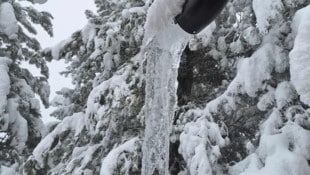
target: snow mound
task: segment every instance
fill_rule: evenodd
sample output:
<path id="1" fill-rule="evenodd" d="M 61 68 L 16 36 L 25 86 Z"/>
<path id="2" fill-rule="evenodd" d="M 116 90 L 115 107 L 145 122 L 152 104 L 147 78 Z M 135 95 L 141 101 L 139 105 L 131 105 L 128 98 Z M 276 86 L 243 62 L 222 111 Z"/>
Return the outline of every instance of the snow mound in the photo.
<path id="1" fill-rule="evenodd" d="M 16 175 L 16 172 L 17 164 L 14 164 L 10 167 L 9 167 L 2 165 L 0 167 L 0 175 Z"/>
<path id="2" fill-rule="evenodd" d="M 245 59 L 240 62 L 239 67 L 238 73 L 236 78 L 243 86 L 245 90 L 249 96 L 254 97 L 257 95 L 256 92 L 261 89 L 263 85 L 263 81 L 271 78 L 271 74 L 276 65 L 275 63 L 275 59 L 277 55 L 277 54 L 281 49 L 274 45 L 270 44 L 265 44 L 264 46 L 259 49 L 249 58 Z"/>
<path id="3" fill-rule="evenodd" d="M 6 35 L 10 38 L 12 38 L 12 39 L 17 37 L 18 27 L 17 21 L 15 15 L 14 10 L 11 4 L 7 2 L 3 2 L 0 6 L 0 33 L 4 33 Z"/>
<path id="4" fill-rule="evenodd" d="M 275 97 L 278 109 L 282 109 L 289 104 L 295 100 L 298 96 L 296 92 L 296 91 L 291 83 L 287 81 L 285 81 L 280 83 L 279 83 L 277 88 L 276 89 L 275 93 Z"/>
<path id="5" fill-rule="evenodd" d="M 272 21 L 276 20 L 282 16 L 281 13 L 284 9 L 284 8 L 283 4 L 281 0 L 253 0 L 253 9 L 256 16 L 257 22 L 257 27 L 261 33 L 267 33 Z"/>
<path id="6" fill-rule="evenodd" d="M 285 123 L 283 121 L 283 116 L 278 109 L 275 108 L 271 114 L 265 122 L 261 126 L 261 133 L 260 142 L 257 150 L 242 161 L 231 167 L 230 167 L 229 171 L 231 175 L 258 175 L 262 174 L 267 175 L 306 175 L 310 174 L 310 167 L 307 162 L 309 159 L 310 153 L 309 149 L 310 145 L 310 135 L 309 131 L 299 126 L 298 122 L 289 121 Z"/>
<path id="7" fill-rule="evenodd" d="M 135 145 L 138 140 L 139 142 L 139 139 L 138 138 L 135 138 L 131 139 L 119 146 L 110 151 L 108 155 L 104 158 L 102 162 L 100 175 L 113 175 L 114 170 L 117 168 L 117 163 L 122 153 L 126 152 L 128 152 L 126 153 L 135 151 Z M 130 165 L 130 162 L 127 162 L 124 164 Z M 124 160 L 126 161 L 126 159 Z"/>
<path id="8" fill-rule="evenodd" d="M 229 142 L 228 138 L 224 138 L 220 135 L 223 128 L 219 127 L 218 124 L 208 121 L 206 118 L 202 117 L 195 122 L 191 122 L 185 125 L 184 131 L 180 136 L 180 144 L 179 151 L 187 163 L 187 166 L 191 175 L 212 175 L 212 171 L 216 168 L 214 166 L 217 160 L 221 155 L 220 148 L 226 146 Z"/>
<path id="9" fill-rule="evenodd" d="M 306 104 L 310 106 L 310 79 L 309 81 L 310 73 L 310 42 L 309 44 L 310 32 L 309 30 L 310 26 L 310 4 L 308 6 L 298 11 L 297 11 L 292 23 L 293 34 L 297 35 L 294 42 L 294 49 L 289 53 L 290 59 L 290 67 L 291 81 L 300 96 L 300 100 Z"/>

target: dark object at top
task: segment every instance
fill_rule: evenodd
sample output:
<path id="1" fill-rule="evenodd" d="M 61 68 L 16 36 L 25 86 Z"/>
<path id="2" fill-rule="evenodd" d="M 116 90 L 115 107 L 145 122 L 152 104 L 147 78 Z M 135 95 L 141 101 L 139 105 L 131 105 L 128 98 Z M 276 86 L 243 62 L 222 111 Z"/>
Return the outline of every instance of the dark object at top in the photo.
<path id="1" fill-rule="evenodd" d="M 228 1 L 229 0 L 186 0 L 185 4 L 183 6 L 183 10 L 181 14 L 177 15 L 175 19 L 182 29 L 191 34 L 195 34 L 200 32 L 202 30 L 216 18 L 225 6 Z"/>

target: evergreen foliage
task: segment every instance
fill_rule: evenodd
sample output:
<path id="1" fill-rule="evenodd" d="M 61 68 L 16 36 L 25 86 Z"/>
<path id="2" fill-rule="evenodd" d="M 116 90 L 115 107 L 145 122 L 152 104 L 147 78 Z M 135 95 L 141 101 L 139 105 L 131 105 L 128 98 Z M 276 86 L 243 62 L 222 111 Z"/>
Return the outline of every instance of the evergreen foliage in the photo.
<path id="1" fill-rule="evenodd" d="M 36 171 L 42 171 L 53 174 L 99 174 L 101 163 L 103 167 L 110 168 L 100 173 L 112 172 L 112 174 L 140 174 L 141 148 L 141 139 L 143 131 L 142 123 L 143 117 L 142 107 L 144 102 L 143 56 L 138 54 L 140 50 L 144 31 L 143 26 L 147 9 L 149 5 L 143 1 L 116 1 L 96 1 L 97 6 L 102 8 L 97 15 L 89 11 L 85 12 L 90 21 L 83 29 L 74 33 L 71 38 L 63 42 L 58 46 L 45 52 L 46 59 L 66 59 L 70 64 L 67 71 L 62 73 L 72 76 L 75 89 L 64 89 L 58 92 L 59 96 L 53 100 L 52 104 L 60 107 L 52 114 L 63 121 L 34 149 L 34 158 L 27 162 L 36 162 L 40 165 L 32 168 Z M 105 160 L 111 157 L 115 160 L 115 155 L 117 158 L 114 165 Z M 128 144 L 134 148 L 127 149 Z"/>
<path id="2" fill-rule="evenodd" d="M 47 33 L 52 36 L 52 26 L 51 22 L 52 16 L 47 12 L 39 12 L 30 5 L 23 5 L 14 0 L 9 1 L 1 1 L 0 4 L 0 91 L 1 100 L 0 98 L 0 170 L 1 174 L 8 174 L 13 173 L 22 174 L 23 170 L 22 166 L 25 160 L 31 155 L 34 148 L 47 133 L 44 125 L 41 119 L 39 99 L 35 98 L 35 93 L 39 96 L 45 107 L 49 106 L 48 98 L 49 96 L 49 86 L 47 81 L 48 75 L 48 68 L 44 59 L 39 52 L 40 48 L 40 44 L 33 36 L 36 32 L 34 24 L 42 26 Z M 34 76 L 28 69 L 21 66 L 22 61 L 39 68 L 41 72 L 40 76 Z"/>
<path id="3" fill-rule="evenodd" d="M 201 33 L 192 37 L 183 54 L 179 71 L 178 108 L 175 115 L 171 137 L 170 160 L 170 174 L 210 175 L 215 174 L 249 175 L 256 174 L 282 174 L 307 175 L 310 171 L 309 164 L 310 126 L 308 97 L 309 81 L 298 77 L 308 75 L 309 35 L 307 29 L 309 17 L 309 0 L 235 0 L 229 2 L 220 16 Z M 59 108 L 52 114 L 62 120 L 38 145 L 33 152 L 34 156 L 26 163 L 38 174 L 99 174 L 103 175 L 116 174 L 141 174 L 141 145 L 144 133 L 144 113 L 145 67 L 146 61 L 142 51 L 144 47 L 142 40 L 144 33 L 145 16 L 152 1 L 144 0 L 129 1 L 125 0 L 118 1 L 114 0 L 105 1 L 95 0 L 99 13 L 86 12 L 89 22 L 83 29 L 74 33 L 72 37 L 44 53 L 47 59 L 64 59 L 71 64 L 63 74 L 72 76 L 75 89 L 62 89 L 53 104 Z"/>

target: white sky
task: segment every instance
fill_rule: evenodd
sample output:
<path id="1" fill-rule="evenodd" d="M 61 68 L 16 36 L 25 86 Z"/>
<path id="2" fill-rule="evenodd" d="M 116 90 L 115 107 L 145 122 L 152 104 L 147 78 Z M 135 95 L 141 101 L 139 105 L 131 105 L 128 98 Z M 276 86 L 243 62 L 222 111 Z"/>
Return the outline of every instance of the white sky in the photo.
<path id="1" fill-rule="evenodd" d="M 42 30 L 39 31 L 38 39 L 41 43 L 43 47 L 47 47 L 52 46 L 56 44 L 60 41 L 68 37 L 75 31 L 83 27 L 87 22 L 86 17 L 85 19 L 84 11 L 87 9 L 91 10 L 95 12 L 96 8 L 94 4 L 94 0 L 49 0 L 44 4 L 36 4 L 35 6 L 37 9 L 50 12 L 54 18 L 53 22 L 54 26 L 54 38 L 49 38 L 49 36 Z"/>
<path id="2" fill-rule="evenodd" d="M 47 11 L 52 14 L 54 18 L 53 22 L 54 28 L 54 37 L 50 38 L 47 33 L 40 28 L 38 28 L 38 34 L 36 37 L 42 45 L 42 48 L 54 46 L 61 41 L 69 37 L 74 32 L 82 28 L 87 22 L 84 12 L 87 9 L 91 10 L 95 12 L 96 8 L 94 4 L 94 0 L 49 0 L 44 4 L 39 4 L 35 5 L 35 8 L 41 11 Z M 63 71 L 66 66 L 63 61 L 53 61 L 52 63 L 48 63 L 50 74 L 49 82 L 51 87 L 51 92 L 50 101 L 55 95 L 55 91 L 59 90 L 63 87 L 68 87 L 72 86 L 70 78 L 66 78 L 59 75 L 59 72 Z M 42 106 L 41 110 L 44 117 L 44 122 L 47 122 L 51 120 L 48 116 L 53 110 L 53 108 L 46 109 Z"/>

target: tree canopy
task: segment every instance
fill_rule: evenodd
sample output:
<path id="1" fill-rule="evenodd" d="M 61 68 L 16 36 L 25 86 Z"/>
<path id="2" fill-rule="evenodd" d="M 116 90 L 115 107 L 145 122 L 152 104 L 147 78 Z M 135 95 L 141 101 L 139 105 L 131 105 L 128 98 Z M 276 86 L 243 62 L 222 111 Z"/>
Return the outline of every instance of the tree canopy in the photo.
<path id="1" fill-rule="evenodd" d="M 42 50 L 38 41 L 32 37 L 36 32 L 34 24 L 40 25 L 52 36 L 51 14 L 35 10 L 31 5 L 25 6 L 14 0 L 0 2 L 0 174 L 45 174 L 58 175 L 63 174 L 86 175 L 130 175 L 141 174 L 143 156 L 147 150 L 142 149 L 145 134 L 146 106 L 149 102 L 146 96 L 146 82 L 153 82 L 146 75 L 159 69 L 150 69 L 148 64 L 158 50 L 158 46 L 150 54 L 144 51 L 151 46 L 143 38 L 161 30 L 155 27 L 148 30 L 145 24 L 147 15 L 151 13 L 158 17 L 155 21 L 161 24 L 166 11 L 173 1 L 167 1 L 167 6 L 154 10 L 149 7 L 160 0 L 107 0 L 94 0 L 98 12 L 86 11 L 88 22 L 85 26 L 54 47 Z M 169 171 L 171 175 L 256 175 L 261 174 L 284 175 L 310 175 L 310 97 L 309 62 L 310 56 L 310 11 L 309 0 L 230 0 L 221 13 L 207 28 L 195 35 L 191 35 L 181 55 L 177 81 L 169 83 L 177 85 L 177 106 L 173 108 L 172 129 L 170 136 L 169 160 Z M 57 108 L 51 115 L 61 120 L 47 130 L 42 122 L 37 94 L 45 106 L 49 107 L 48 68 L 45 61 L 65 59 L 69 64 L 68 69 L 61 74 L 72 77 L 74 88 L 61 88 L 50 104 Z M 38 77 L 33 76 L 31 71 L 21 66 L 21 62 L 27 62 L 40 68 L 42 75 Z M 177 33 L 165 33 L 160 47 L 174 49 L 168 37 Z M 43 1 L 28 1 L 32 3 L 43 3 Z"/>

